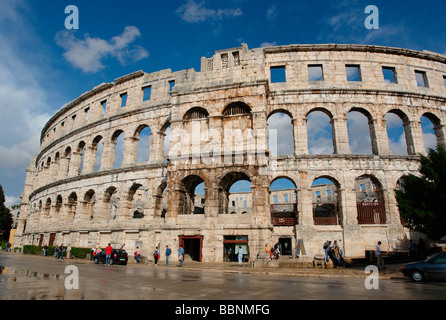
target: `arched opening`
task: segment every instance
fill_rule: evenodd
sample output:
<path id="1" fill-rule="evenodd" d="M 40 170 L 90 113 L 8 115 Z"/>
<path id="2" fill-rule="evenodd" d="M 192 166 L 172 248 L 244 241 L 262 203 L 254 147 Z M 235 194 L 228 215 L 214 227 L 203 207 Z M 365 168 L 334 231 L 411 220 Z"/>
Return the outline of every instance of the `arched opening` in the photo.
<path id="1" fill-rule="evenodd" d="M 204 182 L 202 178 L 196 175 L 190 175 L 185 178 L 181 181 L 182 185 L 180 191 L 180 214 L 205 214 L 205 186 Z"/>
<path id="2" fill-rule="evenodd" d="M 307 118 L 307 132 L 308 146 L 309 154 L 334 154 L 334 138 L 332 132 L 332 126 L 331 121 L 332 117 L 330 113 L 323 109 L 314 109 L 308 113 Z"/>
<path id="3" fill-rule="evenodd" d="M 107 188 L 104 194 L 104 201 L 103 199 L 105 210 L 108 211 L 109 217 L 111 219 L 116 219 L 119 200 L 117 194 L 117 189 L 112 186 Z"/>
<path id="4" fill-rule="evenodd" d="M 136 135 L 138 136 L 137 151 L 137 160 L 136 158 L 137 163 L 146 162 L 150 161 L 150 157 L 151 135 L 151 131 L 150 127 L 146 125 L 143 125 L 138 128 Z"/>
<path id="5" fill-rule="evenodd" d="M 96 200 L 96 196 L 94 190 L 91 189 L 87 191 L 84 197 L 83 208 L 86 217 L 87 217 L 91 220 L 95 219 L 94 218 L 95 211 L 94 210 Z"/>
<path id="6" fill-rule="evenodd" d="M 160 186 L 157 188 L 155 204 L 155 215 L 160 217 L 165 218 L 167 211 L 167 184 L 166 182 L 162 182 Z"/>
<path id="7" fill-rule="evenodd" d="M 240 172 L 233 172 L 226 175 L 222 180 L 220 184 L 220 213 L 226 214 L 230 213 L 237 214 L 248 214 L 252 213 L 252 196 L 251 181 L 249 177 L 244 173 Z"/>
<path id="8" fill-rule="evenodd" d="M 112 143 L 114 143 L 115 144 L 114 149 L 114 157 L 113 168 L 116 169 L 121 168 L 123 163 L 124 147 L 125 138 L 125 134 L 122 130 L 118 130 L 113 134 L 112 139 Z"/>
<path id="9" fill-rule="evenodd" d="M 429 149 L 435 149 L 439 141 L 438 137 L 441 135 L 437 135 L 435 130 L 440 123 L 439 119 L 434 115 L 429 113 L 425 113 L 421 118 L 421 125 L 423 137 L 424 145 L 426 153 L 429 153 Z"/>
<path id="10" fill-rule="evenodd" d="M 60 218 L 60 214 L 63 202 L 61 194 L 60 196 L 59 194 L 56 198 L 55 211 L 55 218 Z"/>
<path id="11" fill-rule="evenodd" d="M 408 155 L 408 148 L 406 138 L 406 134 L 404 124 L 407 120 L 407 116 L 399 110 L 391 110 L 386 114 L 384 118 L 386 122 L 386 129 L 388 138 L 389 148 L 393 156 L 394 155 Z"/>
<path id="12" fill-rule="evenodd" d="M 145 202 L 146 196 L 146 191 L 145 187 L 141 184 L 137 183 L 133 184 L 129 191 L 127 199 L 128 203 L 128 209 L 131 210 L 131 215 L 133 219 L 139 219 L 144 217 Z"/>
<path id="13" fill-rule="evenodd" d="M 166 123 L 166 125 L 162 130 L 163 136 L 162 143 L 164 152 L 163 153 L 164 158 L 164 162 L 168 162 L 167 161 L 169 157 L 170 146 L 171 134 L 171 127 L 170 123 Z"/>
<path id="14" fill-rule="evenodd" d="M 233 116 L 247 114 L 251 113 L 251 109 L 247 104 L 243 102 L 237 101 L 238 102 L 233 102 L 226 106 L 222 113 L 225 116 Z"/>
<path id="15" fill-rule="evenodd" d="M 277 226 L 286 225 L 294 225 L 298 223 L 297 206 L 297 200 L 296 187 L 295 183 L 288 178 L 282 177 L 274 180 L 270 185 L 270 207 L 271 217 L 273 225 Z"/>
<path id="16" fill-rule="evenodd" d="M 83 169 L 84 164 L 85 152 L 85 145 L 86 145 L 84 141 L 81 141 L 78 146 L 78 150 L 77 151 L 80 155 L 80 162 L 78 170 L 78 174 L 81 174 Z"/>
<path id="17" fill-rule="evenodd" d="M 378 180 L 375 177 L 367 175 L 363 175 L 355 178 L 355 188 L 357 207 L 357 216 L 358 224 L 386 224 L 386 217 L 384 204 L 382 187 Z"/>
<path id="18" fill-rule="evenodd" d="M 44 215 L 49 217 L 51 208 L 51 202 L 52 204 L 51 198 L 47 198 L 46 202 L 45 203 L 44 211 Z"/>
<path id="19" fill-rule="evenodd" d="M 267 121 L 268 129 L 268 148 L 271 152 L 271 154 L 279 156 L 284 155 L 294 155 L 294 142 L 293 123 L 292 118 L 289 114 L 282 112 L 276 112 L 269 116 Z"/>
<path id="20" fill-rule="evenodd" d="M 315 179 L 312 184 L 312 191 L 313 213 L 314 225 L 340 225 L 342 220 L 340 207 L 341 199 L 339 192 L 339 183 L 334 179 L 328 176 L 324 176 Z"/>
<path id="21" fill-rule="evenodd" d="M 196 120 L 206 119 L 209 115 L 208 111 L 206 109 L 199 107 L 195 107 L 190 109 L 184 114 L 183 120 L 187 121 Z"/>
<path id="22" fill-rule="evenodd" d="M 67 207 L 67 220 L 69 221 L 75 218 L 76 213 L 77 199 L 77 194 L 74 192 L 73 192 L 68 196 Z"/>
<path id="23" fill-rule="evenodd" d="M 66 158 L 66 170 L 64 174 L 67 175 L 70 169 L 71 156 L 71 148 L 69 147 L 68 146 L 65 150 L 64 155 L 65 160 Z"/>
<path id="24" fill-rule="evenodd" d="M 104 141 L 102 137 L 103 136 L 97 136 L 93 141 L 92 147 L 96 152 L 95 157 L 94 172 L 98 172 L 99 171 L 101 167 L 102 157 L 104 146 Z"/>
<path id="25" fill-rule="evenodd" d="M 373 125 L 371 121 L 371 116 L 367 112 L 360 109 L 353 109 L 347 113 L 347 125 L 349 144 L 350 152 L 354 154 L 373 154 L 372 150 L 371 133 L 373 129 L 370 127 Z"/>

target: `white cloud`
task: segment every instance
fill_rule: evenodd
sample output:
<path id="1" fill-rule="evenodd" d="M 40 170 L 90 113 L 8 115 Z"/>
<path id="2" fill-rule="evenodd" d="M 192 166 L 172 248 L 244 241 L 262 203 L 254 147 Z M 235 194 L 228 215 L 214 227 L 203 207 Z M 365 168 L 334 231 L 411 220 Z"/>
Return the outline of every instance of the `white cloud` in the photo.
<path id="1" fill-rule="evenodd" d="M 268 122 L 269 139 L 268 140 L 269 144 L 269 148 L 272 152 L 277 151 L 277 155 L 293 155 L 294 148 L 293 131 L 293 126 L 291 122 L 291 118 L 287 115 L 282 113 L 277 113 L 269 117 Z M 271 134 L 270 130 L 277 130 L 275 133 Z"/>
<path id="2" fill-rule="evenodd" d="M 23 190 L 24 184 L 24 178 L 31 156 L 39 152 L 40 146 L 40 131 L 49 118 L 48 96 L 46 91 L 42 86 L 42 75 L 46 74 L 40 69 L 46 62 L 43 52 L 37 49 L 30 51 L 25 49 L 30 47 L 37 48 L 43 48 L 32 27 L 28 23 L 22 12 L 28 12 L 28 9 L 22 1 L 5 0 L 0 2 L 0 42 L 2 46 L 0 53 L 0 158 L 0 182 L 8 199 L 16 198 Z"/>
<path id="3" fill-rule="evenodd" d="M 277 45 L 277 42 L 275 41 L 271 42 L 265 42 L 261 43 L 260 47 L 264 47 L 275 46 Z"/>
<path id="4" fill-rule="evenodd" d="M 201 22 L 208 20 L 212 20 L 216 21 L 221 20 L 225 18 L 231 18 L 239 16 L 243 14 L 240 8 L 232 9 L 220 9 L 222 8 L 214 9 L 209 9 L 205 7 L 205 1 L 198 3 L 193 0 L 189 0 L 187 3 L 179 7 L 176 11 L 179 16 L 184 20 L 188 22 L 194 23 Z"/>
<path id="5" fill-rule="evenodd" d="M 356 111 L 352 111 L 347 114 L 347 125 L 348 129 L 349 145 L 351 153 L 356 154 L 372 154 L 371 141 L 370 134 L 370 130 L 367 117 Z"/>
<path id="6" fill-rule="evenodd" d="M 268 21 L 270 21 L 277 17 L 278 15 L 277 9 L 275 5 L 272 6 L 267 9 L 266 17 Z"/>
<path id="7" fill-rule="evenodd" d="M 141 36 L 139 29 L 133 26 L 127 26 L 122 34 L 114 37 L 109 41 L 99 38 L 92 38 L 87 34 L 84 35 L 84 40 L 77 39 L 72 31 L 65 30 L 60 32 L 56 35 L 56 43 L 67 51 L 64 54 L 65 59 L 78 68 L 87 73 L 95 73 L 105 68 L 102 59 L 109 57 L 114 57 L 122 64 L 132 63 L 148 57 L 150 53 L 142 47 L 137 45 L 130 48 L 131 43 L 137 38 Z"/>

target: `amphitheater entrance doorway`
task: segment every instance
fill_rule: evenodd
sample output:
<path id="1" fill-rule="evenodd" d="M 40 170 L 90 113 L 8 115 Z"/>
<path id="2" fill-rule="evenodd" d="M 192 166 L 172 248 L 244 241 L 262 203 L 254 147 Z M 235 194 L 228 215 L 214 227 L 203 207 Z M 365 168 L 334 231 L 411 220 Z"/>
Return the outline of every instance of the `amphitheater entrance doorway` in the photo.
<path id="1" fill-rule="evenodd" d="M 202 250 L 203 236 L 199 235 L 194 235 L 196 236 L 179 236 L 179 244 L 183 246 L 185 253 L 185 255 L 189 255 L 193 261 L 197 261 L 201 262 L 202 260 Z"/>
<path id="2" fill-rule="evenodd" d="M 279 238 L 279 242 L 280 252 L 282 256 L 285 255 L 292 255 L 292 241 L 290 237 L 281 237 L 283 238 Z"/>

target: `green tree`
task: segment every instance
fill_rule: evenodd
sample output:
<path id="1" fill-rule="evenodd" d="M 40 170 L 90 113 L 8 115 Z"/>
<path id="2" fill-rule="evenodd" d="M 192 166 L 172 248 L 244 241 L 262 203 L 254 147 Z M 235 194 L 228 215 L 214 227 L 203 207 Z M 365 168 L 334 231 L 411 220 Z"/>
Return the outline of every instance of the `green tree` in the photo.
<path id="1" fill-rule="evenodd" d="M 405 224 L 410 230 L 422 232 L 432 239 L 437 240 L 446 234 L 446 213 L 445 209 L 446 201 L 446 152 L 445 148 L 438 146 L 436 150 L 430 148 L 428 156 L 421 156 L 420 177 L 411 174 L 403 176 L 401 179 L 400 189 L 396 189 L 396 198 L 401 216 Z"/>
<path id="2" fill-rule="evenodd" d="M 9 239 L 9 236 L 13 221 L 10 211 L 10 209 L 5 206 L 5 198 L 2 186 L 0 184 L 0 238 Z"/>

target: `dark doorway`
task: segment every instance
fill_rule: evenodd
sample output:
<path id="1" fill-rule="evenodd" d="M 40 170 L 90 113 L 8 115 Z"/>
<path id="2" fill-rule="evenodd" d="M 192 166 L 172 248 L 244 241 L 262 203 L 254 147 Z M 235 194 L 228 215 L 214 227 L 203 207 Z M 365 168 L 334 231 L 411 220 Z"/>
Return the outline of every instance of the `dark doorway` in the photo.
<path id="1" fill-rule="evenodd" d="M 189 255 L 193 261 L 197 261 L 201 262 L 202 260 L 202 244 L 203 236 L 179 236 L 179 242 L 181 246 L 182 244 L 186 255 Z"/>
<path id="2" fill-rule="evenodd" d="M 280 250 L 281 255 L 292 255 L 292 243 L 291 238 L 279 238 L 279 242 Z"/>
<path id="3" fill-rule="evenodd" d="M 223 254 L 223 261 L 228 262 L 234 262 L 238 261 L 238 251 L 241 246 L 244 254 L 242 260 L 246 262 L 249 261 L 248 237 L 249 236 L 224 236 L 224 240 L 223 243 L 224 247 Z"/>

